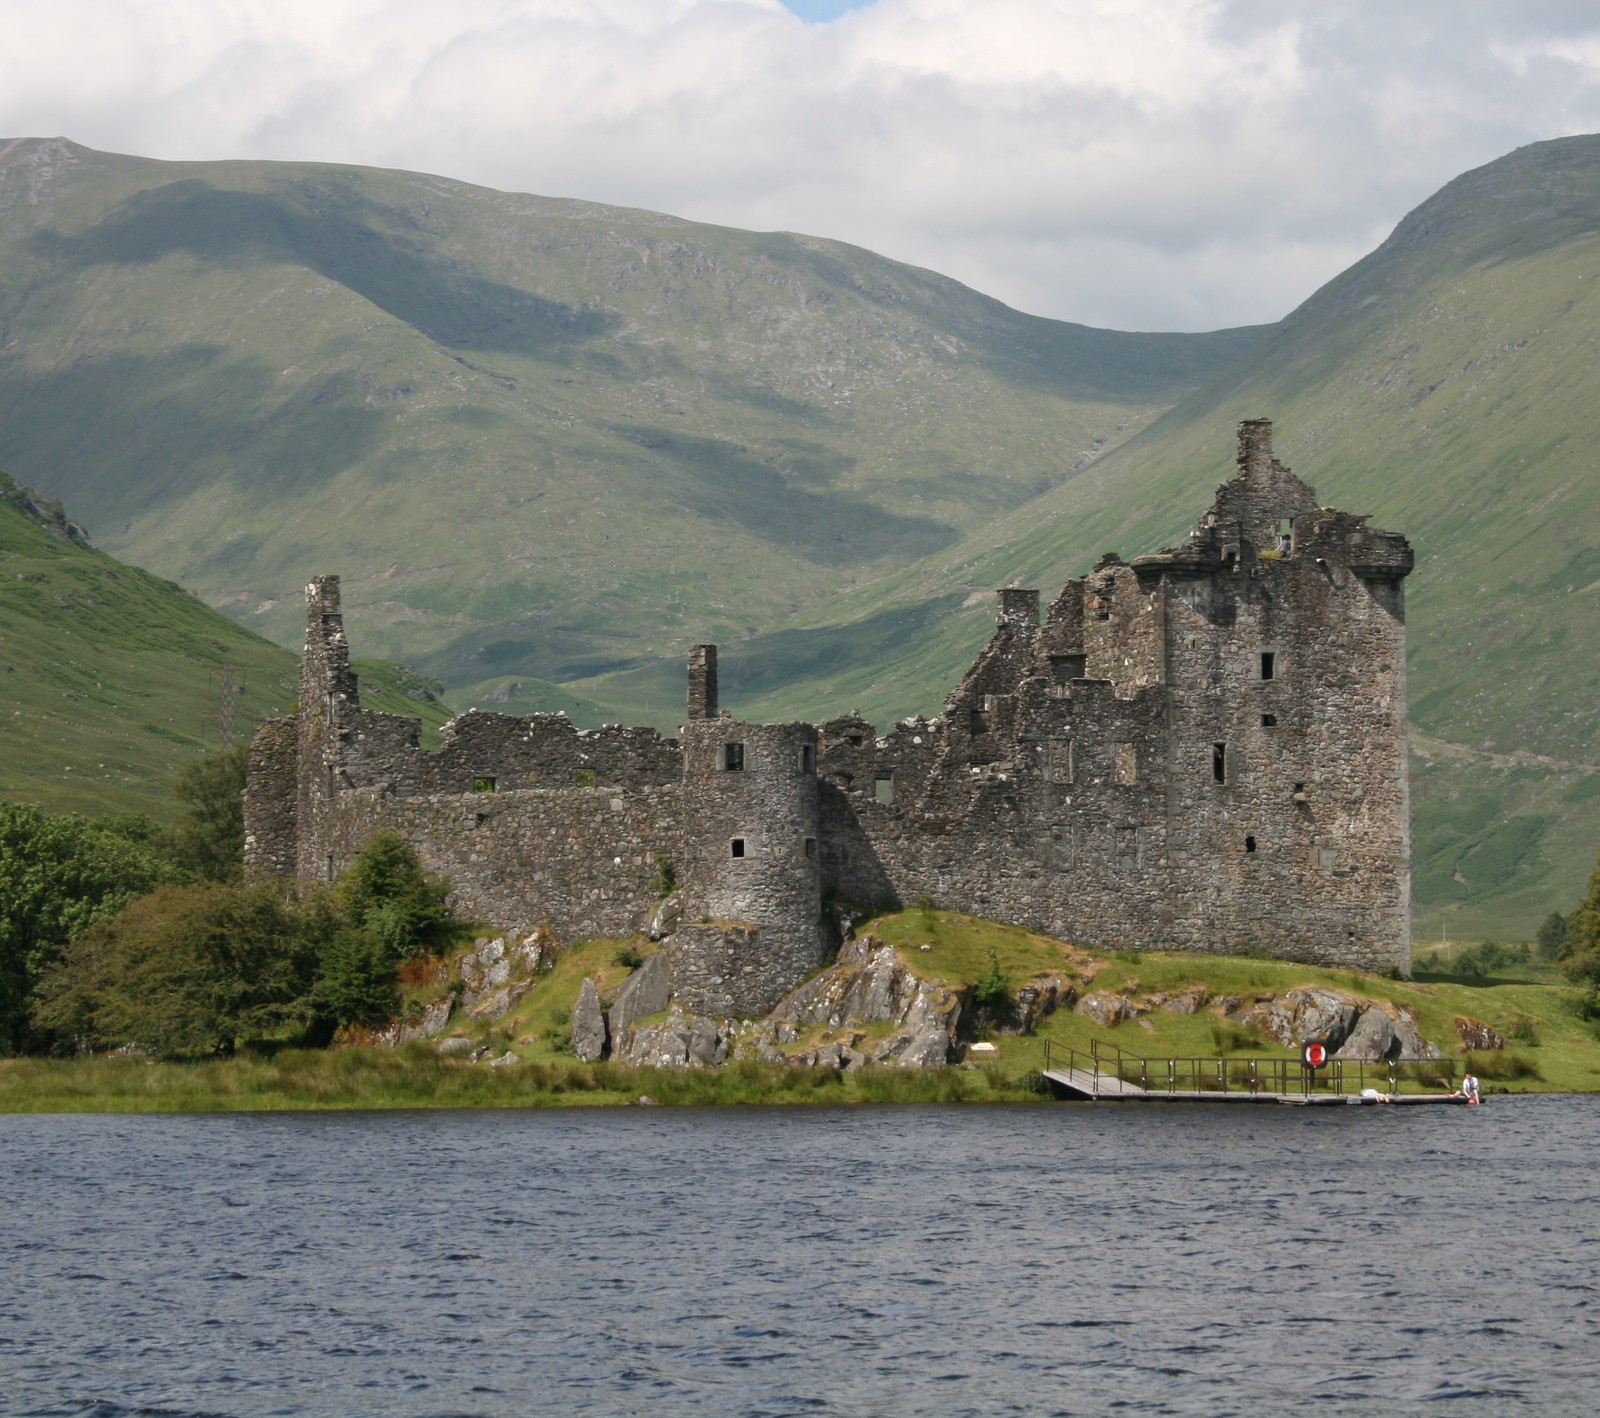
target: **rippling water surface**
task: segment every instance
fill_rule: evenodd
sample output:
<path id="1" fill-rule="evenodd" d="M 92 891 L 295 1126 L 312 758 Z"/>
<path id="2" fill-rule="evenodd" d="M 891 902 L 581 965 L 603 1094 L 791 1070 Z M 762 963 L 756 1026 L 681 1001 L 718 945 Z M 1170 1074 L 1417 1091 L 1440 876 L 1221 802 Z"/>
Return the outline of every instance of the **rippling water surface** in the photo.
<path id="1" fill-rule="evenodd" d="M 0 1412 L 106 1418 L 133 1413 L 264 1415 L 1259 1413 L 1591 1413 L 1600 1403 L 1600 1097 L 1498 1099 L 1476 1110 L 1072 1105 L 1032 1108 L 656 1110 L 140 1117 L 0 1117 Z"/>

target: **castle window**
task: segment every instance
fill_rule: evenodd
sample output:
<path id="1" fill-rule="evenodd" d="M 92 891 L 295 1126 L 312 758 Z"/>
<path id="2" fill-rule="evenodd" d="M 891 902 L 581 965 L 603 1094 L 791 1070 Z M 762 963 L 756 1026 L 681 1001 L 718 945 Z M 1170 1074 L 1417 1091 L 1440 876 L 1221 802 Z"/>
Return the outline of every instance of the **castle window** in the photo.
<path id="1" fill-rule="evenodd" d="M 1065 684 L 1072 680 L 1085 678 L 1086 672 L 1086 654 L 1063 654 L 1050 656 L 1051 681 L 1056 684 Z"/>
<path id="2" fill-rule="evenodd" d="M 1227 745 L 1223 742 L 1217 742 L 1213 744 L 1212 763 L 1212 772 L 1214 781 L 1218 783 L 1225 783 L 1227 779 Z"/>
<path id="3" fill-rule="evenodd" d="M 727 743 L 723 747 L 721 768 L 725 771 L 736 772 L 745 770 L 744 744 L 740 743 Z"/>
<path id="4" fill-rule="evenodd" d="M 746 844 L 745 839 L 741 838 L 731 839 L 730 848 L 730 854 L 732 858 L 744 858 L 746 855 Z"/>
<path id="5" fill-rule="evenodd" d="M 472 780 L 472 792 L 477 793 L 492 793 L 496 791 L 496 779 L 492 776 L 478 776 Z"/>
<path id="6" fill-rule="evenodd" d="M 1276 651 L 1262 651 L 1260 658 L 1260 676 L 1263 681 L 1270 681 L 1276 679 Z"/>
<path id="7" fill-rule="evenodd" d="M 808 859 L 814 858 L 816 854 L 816 839 L 808 837 L 803 839 L 801 856 Z"/>
<path id="8" fill-rule="evenodd" d="M 800 750 L 800 771 L 804 774 L 808 774 L 814 771 L 814 748 L 810 745 L 803 745 Z"/>
<path id="9" fill-rule="evenodd" d="M 334 857 L 331 853 L 326 856 L 326 879 L 332 882 L 335 878 L 335 864 Z"/>
<path id="10" fill-rule="evenodd" d="M 1257 850 L 1255 837 L 1252 835 L 1247 835 L 1245 839 L 1244 849 L 1247 854 L 1253 854 Z"/>
<path id="11" fill-rule="evenodd" d="M 1294 784 L 1293 798 L 1294 802 L 1303 803 L 1308 801 L 1306 790 L 1306 784 L 1302 782 L 1298 782 Z"/>
<path id="12" fill-rule="evenodd" d="M 1071 785 L 1074 781 L 1074 748 L 1072 739 L 1056 739 L 1047 741 L 1045 749 L 1044 775 L 1047 782 Z"/>
<path id="13" fill-rule="evenodd" d="M 1277 723 L 1276 714 L 1268 713 L 1261 714 L 1261 723 L 1263 727 L 1275 727 Z"/>
<path id="14" fill-rule="evenodd" d="M 894 800 L 893 776 L 877 776 L 875 780 L 875 794 L 877 802 L 885 804 L 892 804 Z"/>
<path id="15" fill-rule="evenodd" d="M 852 732 L 845 735 L 845 740 L 851 747 L 860 747 L 863 743 L 863 735 L 858 732 Z"/>
<path id="16" fill-rule="evenodd" d="M 1121 785 L 1127 786 L 1137 784 L 1137 746 L 1131 742 L 1122 742 L 1115 745 L 1116 780 Z"/>
<path id="17" fill-rule="evenodd" d="M 970 723 L 971 732 L 974 736 L 988 733 L 991 727 L 990 718 L 987 709 L 976 709 L 971 710 Z"/>
<path id="18" fill-rule="evenodd" d="M 575 783 L 578 788 L 592 788 L 596 786 L 596 771 L 589 767 L 579 767 L 575 773 Z"/>
<path id="19" fill-rule="evenodd" d="M 1293 547 L 1293 519 L 1285 518 L 1280 520 L 1278 525 L 1276 549 L 1282 554 L 1287 554 L 1291 552 Z"/>

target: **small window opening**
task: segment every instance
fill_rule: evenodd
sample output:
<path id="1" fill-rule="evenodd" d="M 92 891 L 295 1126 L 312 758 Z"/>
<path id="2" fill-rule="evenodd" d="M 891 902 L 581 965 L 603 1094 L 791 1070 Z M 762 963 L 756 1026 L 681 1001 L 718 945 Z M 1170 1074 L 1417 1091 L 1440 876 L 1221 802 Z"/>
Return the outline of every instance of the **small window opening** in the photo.
<path id="1" fill-rule="evenodd" d="M 326 879 L 332 882 L 335 878 L 335 864 L 334 857 L 331 853 L 326 856 Z"/>
<path id="2" fill-rule="evenodd" d="M 1129 786 L 1137 783 L 1137 746 L 1131 742 L 1120 742 L 1115 745 L 1116 778 L 1119 785 Z"/>
<path id="3" fill-rule="evenodd" d="M 477 793 L 492 793 L 496 791 L 496 779 L 492 776 L 478 776 L 472 780 L 472 792 Z"/>
<path id="4" fill-rule="evenodd" d="M 1285 518 L 1280 520 L 1278 525 L 1276 547 L 1280 554 L 1287 555 L 1293 550 L 1293 519 Z"/>
<path id="5" fill-rule="evenodd" d="M 856 747 L 860 747 L 863 742 L 863 734 L 856 732 L 845 734 L 845 741 L 851 746 Z"/>
<path id="6" fill-rule="evenodd" d="M 1293 800 L 1302 803 L 1307 801 L 1306 786 L 1303 782 L 1294 783 Z"/>
<path id="7" fill-rule="evenodd" d="M 1050 656 L 1051 678 L 1055 684 L 1065 684 L 1074 679 L 1083 679 L 1086 675 L 1086 654 L 1066 654 Z"/>
<path id="8" fill-rule="evenodd" d="M 971 714 L 971 734 L 978 735 L 988 733 L 991 727 L 989 713 L 982 709 L 972 709 Z"/>
<path id="9" fill-rule="evenodd" d="M 1275 727 L 1277 723 L 1276 714 L 1268 713 L 1261 714 L 1261 723 L 1263 727 Z"/>
<path id="10" fill-rule="evenodd" d="M 877 802 L 885 804 L 892 804 L 894 800 L 893 776 L 880 776 L 875 779 L 875 794 Z"/>
<path id="11" fill-rule="evenodd" d="M 1212 768 L 1214 782 L 1225 783 L 1227 774 L 1227 751 L 1226 744 L 1222 742 L 1213 743 Z"/>
<path id="12" fill-rule="evenodd" d="M 1257 850 L 1255 837 L 1252 835 L 1247 835 L 1245 839 L 1244 849 L 1247 854 L 1253 854 Z"/>
<path id="13" fill-rule="evenodd" d="M 592 788 L 596 786 L 596 769 L 585 767 L 576 768 L 575 775 L 576 786 L 580 788 Z"/>
<path id="14" fill-rule="evenodd" d="M 744 858 L 746 854 L 746 844 L 745 839 L 739 838 L 731 839 L 730 848 L 732 858 Z"/>
<path id="15" fill-rule="evenodd" d="M 808 774 L 814 771 L 815 762 L 814 755 L 814 748 L 810 745 L 803 745 L 800 750 L 800 769 L 803 774 Z"/>
<path id="16" fill-rule="evenodd" d="M 1263 651 L 1260 658 L 1261 672 L 1260 678 L 1264 681 L 1270 681 L 1276 679 L 1276 652 L 1270 651 Z"/>
<path id="17" fill-rule="evenodd" d="M 742 742 L 724 744 L 722 767 L 724 771 L 736 772 L 744 770 L 745 766 L 744 746 Z"/>
<path id="18" fill-rule="evenodd" d="M 807 859 L 814 858 L 816 854 L 816 839 L 810 837 L 803 839 L 802 850 L 802 856 Z"/>

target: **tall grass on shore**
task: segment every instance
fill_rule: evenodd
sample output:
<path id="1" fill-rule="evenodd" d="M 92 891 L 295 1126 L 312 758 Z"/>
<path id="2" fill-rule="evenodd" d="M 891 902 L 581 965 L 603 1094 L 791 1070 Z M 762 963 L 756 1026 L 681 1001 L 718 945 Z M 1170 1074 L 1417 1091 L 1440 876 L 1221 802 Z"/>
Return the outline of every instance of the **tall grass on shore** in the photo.
<path id="1" fill-rule="evenodd" d="M 70 1059 L 20 1058 L 0 1061 L 0 1113 L 135 1112 L 203 1112 L 619 1105 L 648 1098 L 663 1106 L 1028 1101 L 1035 1096 L 979 1071 L 868 1069 L 850 1075 L 741 1061 L 722 1069 L 667 1071 L 612 1064 L 536 1063 L 494 1067 L 446 1058 L 425 1044 L 398 1049 L 284 1050 L 196 1062 L 158 1062 L 122 1057 Z"/>

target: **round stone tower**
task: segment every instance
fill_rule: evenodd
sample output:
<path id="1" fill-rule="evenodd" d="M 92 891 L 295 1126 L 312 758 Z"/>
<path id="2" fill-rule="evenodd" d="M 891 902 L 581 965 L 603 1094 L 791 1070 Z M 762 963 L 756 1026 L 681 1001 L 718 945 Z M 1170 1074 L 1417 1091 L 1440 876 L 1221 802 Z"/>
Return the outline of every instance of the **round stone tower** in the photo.
<path id="1" fill-rule="evenodd" d="M 682 730 L 684 840 L 682 922 L 670 946 L 674 993 L 692 1012 L 719 1017 L 757 1017 L 770 1011 L 780 998 L 824 962 L 828 943 L 822 926 L 818 846 L 819 816 L 815 729 L 809 724 L 758 725 L 720 716 L 691 718 Z M 714 712 L 714 693 L 700 701 Z"/>

